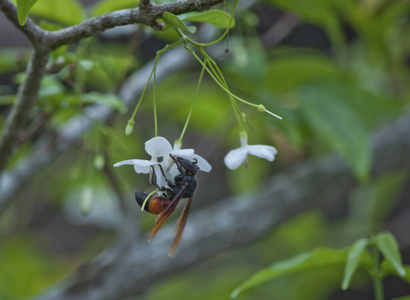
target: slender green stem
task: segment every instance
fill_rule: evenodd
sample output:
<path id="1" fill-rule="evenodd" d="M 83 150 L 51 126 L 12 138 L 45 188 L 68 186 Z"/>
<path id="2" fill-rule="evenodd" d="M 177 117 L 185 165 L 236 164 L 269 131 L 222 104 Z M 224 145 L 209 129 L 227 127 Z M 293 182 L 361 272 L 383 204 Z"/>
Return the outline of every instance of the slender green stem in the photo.
<path id="1" fill-rule="evenodd" d="M 205 69 L 204 70 L 204 66 L 201 71 L 197 86 L 193 100 L 191 106 L 188 116 L 181 134 L 179 139 L 178 142 L 182 144 L 182 140 L 186 130 L 192 114 L 195 102 L 195 101 L 197 97 L 202 80 Z"/>
<path id="2" fill-rule="evenodd" d="M 201 48 L 203 55 L 206 60 L 204 60 L 209 67 L 212 72 L 218 80 L 222 83 L 226 85 L 226 81 L 225 83 L 224 80 L 223 75 L 222 78 L 214 67 L 213 61 L 205 52 L 202 48 Z"/>
<path id="3" fill-rule="evenodd" d="M 130 120 L 134 120 L 136 114 L 138 110 L 143 98 L 145 94 L 145 92 L 148 86 L 152 76 L 154 72 L 154 67 L 151 72 L 147 82 L 142 92 L 136 107 L 130 119 Z M 154 60 L 157 60 L 157 56 L 156 59 Z M 157 55 L 158 57 L 158 54 Z"/>
<path id="4" fill-rule="evenodd" d="M 129 126 L 133 126 L 134 122 L 135 116 L 142 102 L 142 100 L 144 96 L 152 77 L 156 71 L 156 67 L 160 56 L 167 51 L 179 45 L 183 42 L 183 39 L 180 39 L 180 40 L 172 44 L 167 45 L 162 49 L 158 51 L 157 52 L 154 62 L 154 65 L 152 70 L 142 92 L 138 102 L 131 117 L 128 122 Z M 127 128 L 129 133 L 132 131 L 132 128 Z"/>
<path id="5" fill-rule="evenodd" d="M 384 290 L 382 280 L 379 278 L 375 278 L 374 276 L 373 281 L 373 285 L 374 289 L 375 297 L 376 300 L 385 300 L 384 294 Z"/>
<path id="6" fill-rule="evenodd" d="M 215 76 L 225 88 L 229 89 L 229 88 L 225 79 L 222 73 L 217 65 L 214 60 L 213 60 L 201 49 L 202 54 L 203 53 L 204 57 L 207 57 L 207 61 L 210 69 L 213 73 Z M 241 127 L 242 131 L 246 131 L 242 120 L 241 115 L 242 114 L 238 105 L 236 101 L 232 96 L 228 94 L 228 96 L 232 105 L 234 112 L 240 127 Z"/>
<path id="7" fill-rule="evenodd" d="M 211 68 L 213 72 L 219 74 L 219 76 L 221 79 L 221 83 L 229 90 L 228 84 L 227 83 L 222 73 L 222 72 L 216 63 L 213 59 L 208 57 L 209 63 L 207 63 L 213 67 Z M 242 114 L 237 102 L 232 99 L 232 96 L 230 96 L 231 102 L 234 108 L 235 112 L 238 115 L 239 119 Z M 200 50 L 202 50 L 201 52 L 204 56 L 207 55 L 203 49 Z"/>
<path id="8" fill-rule="evenodd" d="M 222 85 L 222 83 L 220 83 L 214 75 L 209 69 L 195 53 L 193 50 L 188 47 L 185 47 L 204 67 L 205 69 L 215 82 L 227 93 L 236 99 L 246 104 L 255 108 L 258 108 L 259 106 L 259 105 L 249 102 L 235 95 Z"/>
<path id="9" fill-rule="evenodd" d="M 157 61 L 154 66 L 153 84 L 153 105 L 154 115 L 155 133 L 155 137 L 158 136 L 158 130 L 157 117 L 156 100 L 156 89 L 155 85 L 156 79 L 156 69 Z"/>
<path id="10" fill-rule="evenodd" d="M 233 18 L 237 3 L 238 3 L 238 0 L 235 0 L 233 6 L 231 15 L 228 25 L 227 23 L 227 27 L 223 34 L 217 39 L 212 42 L 206 43 L 199 43 L 194 41 L 187 37 L 186 36 L 186 41 L 191 44 L 197 47 L 205 47 L 213 45 L 221 41 L 227 35 L 229 31 L 234 18 Z"/>
<path id="11" fill-rule="evenodd" d="M 145 207 L 146 203 L 150 197 L 154 194 L 159 191 L 158 189 L 153 191 L 145 198 L 145 199 L 141 207 L 141 211 L 143 211 Z"/>
<path id="12" fill-rule="evenodd" d="M 380 257 L 379 252 L 376 246 L 372 245 L 373 250 L 373 254 L 374 266 L 372 274 L 372 278 L 374 291 L 376 300 L 385 300 L 384 293 L 384 291 L 382 279 L 382 275 L 380 269 Z"/>

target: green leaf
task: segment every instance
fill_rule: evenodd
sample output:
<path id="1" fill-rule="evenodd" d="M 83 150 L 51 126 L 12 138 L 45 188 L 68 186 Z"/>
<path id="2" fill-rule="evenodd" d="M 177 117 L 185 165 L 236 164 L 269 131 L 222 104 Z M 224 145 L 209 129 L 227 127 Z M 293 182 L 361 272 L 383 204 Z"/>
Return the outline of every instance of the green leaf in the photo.
<path id="1" fill-rule="evenodd" d="M 382 264 L 381 264 L 384 276 L 385 277 L 389 275 L 393 275 L 398 277 L 410 284 L 410 266 L 408 265 L 406 265 L 404 266 L 405 274 L 406 275 L 402 276 L 397 272 L 396 268 L 392 265 L 390 261 L 384 260 L 383 259 Z"/>
<path id="2" fill-rule="evenodd" d="M 4 74 L 17 72 L 22 71 L 28 60 L 28 56 L 29 52 L 25 49 L 12 47 L 8 48 L 4 47 L 0 49 L 0 75 Z M 8 88 L 12 88 L 9 85 Z"/>
<path id="3" fill-rule="evenodd" d="M 406 271 L 403 265 L 400 251 L 399 250 L 399 246 L 394 236 L 390 232 L 386 232 L 377 235 L 374 239 L 377 247 L 383 255 L 386 260 L 390 262 L 399 275 L 402 277 L 406 275 Z"/>
<path id="4" fill-rule="evenodd" d="M 314 133 L 342 155 L 350 165 L 354 173 L 359 180 L 364 181 L 368 179 L 370 174 L 371 159 L 372 155 L 368 133 L 360 118 L 345 102 L 346 93 L 324 83 L 307 85 L 298 91 L 301 111 L 306 121 Z"/>
<path id="5" fill-rule="evenodd" d="M 359 266 L 364 251 L 366 251 L 366 247 L 369 243 L 369 239 L 360 239 L 354 243 L 351 247 L 348 256 L 345 268 L 345 271 L 342 285 L 342 289 L 345 290 L 348 288 L 352 277 Z"/>
<path id="6" fill-rule="evenodd" d="M 92 9 L 92 11 L 91 16 L 94 17 L 98 16 L 114 11 L 123 9 L 134 8 L 138 6 L 140 1 L 138 0 L 120 0 L 122 1 L 114 0 L 104 0 L 96 3 Z"/>
<path id="7" fill-rule="evenodd" d="M 343 266 L 347 260 L 348 250 L 337 250 L 326 248 L 319 248 L 311 252 L 303 253 L 285 261 L 279 262 L 266 269 L 261 271 L 245 282 L 237 288 L 231 293 L 231 298 L 235 298 L 243 291 L 262 284 L 272 280 L 280 278 L 284 276 L 303 271 L 326 267 Z"/>
<path id="8" fill-rule="evenodd" d="M 279 50 L 274 53 L 274 59 L 270 60 L 267 66 L 267 72 L 263 84 L 270 90 L 275 93 L 282 92 L 288 93 L 289 91 L 309 82 L 315 80 L 327 79 L 331 78 L 341 82 L 346 75 L 330 58 L 310 52 L 304 52 L 296 51 L 293 49 L 286 49 L 281 52 Z"/>
<path id="9" fill-rule="evenodd" d="M 187 27 L 178 17 L 171 13 L 167 12 L 166 11 L 163 15 L 163 20 L 166 25 L 166 28 L 164 29 L 177 28 L 187 33 L 192 33 L 192 34 L 196 32 L 196 27 L 194 26 L 189 26 Z"/>
<path id="10" fill-rule="evenodd" d="M 38 0 L 17 0 L 17 6 L 18 20 L 20 25 L 23 26 L 25 25 L 26 19 L 30 10 L 32 7 L 37 1 Z"/>
<path id="11" fill-rule="evenodd" d="M 127 108 L 126 106 L 123 102 L 117 95 L 113 94 L 106 94 L 94 92 L 90 92 L 90 93 L 83 94 L 81 95 L 81 99 L 84 103 L 89 104 L 100 103 L 108 106 L 114 109 L 116 109 L 123 113 L 127 112 Z"/>
<path id="12" fill-rule="evenodd" d="M 43 18 L 63 24 L 67 26 L 75 25 L 81 23 L 84 18 L 84 8 L 81 3 L 77 0 L 57 0 L 59 1 L 51 0 L 41 0 L 31 9 L 30 13 L 39 17 Z"/>
<path id="13" fill-rule="evenodd" d="M 402 192 L 404 183 L 405 183 L 408 176 L 408 170 L 393 170 L 393 171 L 385 173 L 378 177 L 373 179 L 365 185 L 359 185 L 352 190 L 349 196 L 349 214 L 346 229 L 350 236 L 354 236 L 358 237 L 362 236 L 366 236 L 377 230 L 380 226 L 388 217 L 396 206 L 396 202 L 398 201 L 398 195 Z"/>
<path id="14" fill-rule="evenodd" d="M 191 16 L 184 19 L 184 21 L 191 21 L 208 23 L 216 26 L 220 28 L 227 28 L 230 24 L 229 28 L 233 28 L 235 25 L 235 21 L 233 18 L 231 23 L 229 24 L 231 17 L 231 15 L 221 10 L 211 10 L 203 13 L 196 14 Z"/>
<path id="15" fill-rule="evenodd" d="M 0 96 L 0 106 L 5 105 L 12 105 L 15 101 L 16 95 L 6 95 L 4 96 Z"/>
<path id="16" fill-rule="evenodd" d="M 61 29 L 64 27 L 60 24 L 54 23 L 42 20 L 42 21 L 39 22 L 39 26 L 43 29 L 49 31 L 56 31 Z"/>

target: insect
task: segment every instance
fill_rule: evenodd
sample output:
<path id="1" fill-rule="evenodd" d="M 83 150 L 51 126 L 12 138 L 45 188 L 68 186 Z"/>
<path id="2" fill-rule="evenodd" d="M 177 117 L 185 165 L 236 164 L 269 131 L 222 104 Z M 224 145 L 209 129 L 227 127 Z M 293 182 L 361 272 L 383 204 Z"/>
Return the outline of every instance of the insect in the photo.
<path id="1" fill-rule="evenodd" d="M 176 249 L 180 241 L 187 219 L 191 205 L 192 199 L 197 186 L 197 182 L 195 176 L 199 168 L 197 165 L 197 160 L 190 161 L 184 158 L 170 155 L 177 167 L 179 174 L 174 177 L 174 181 L 167 179 L 160 164 L 160 169 L 169 187 L 167 188 L 161 187 L 156 183 L 155 174 L 152 178 L 152 184 L 162 191 L 162 195 L 155 194 L 149 197 L 145 205 L 144 210 L 157 215 L 154 226 L 149 236 L 148 242 L 150 242 L 155 235 L 173 212 L 181 199 L 188 198 L 187 202 L 178 220 L 174 231 L 176 235 L 169 249 L 168 255 L 172 255 Z M 145 192 L 135 191 L 135 198 L 138 204 L 142 207 L 144 201 L 148 196 L 149 194 Z"/>

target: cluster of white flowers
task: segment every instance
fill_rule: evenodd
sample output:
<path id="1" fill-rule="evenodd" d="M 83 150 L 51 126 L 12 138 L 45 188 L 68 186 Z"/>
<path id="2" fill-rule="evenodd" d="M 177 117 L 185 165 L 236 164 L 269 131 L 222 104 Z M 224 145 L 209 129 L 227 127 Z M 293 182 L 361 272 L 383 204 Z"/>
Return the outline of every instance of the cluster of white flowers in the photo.
<path id="1" fill-rule="evenodd" d="M 194 149 L 181 149 L 181 145 L 179 143 L 175 143 L 173 148 L 171 145 L 164 137 L 155 137 L 145 142 L 145 151 L 151 156 L 151 160 L 135 159 L 125 160 L 114 164 L 114 167 L 125 165 L 133 165 L 137 174 L 148 174 L 154 169 L 156 177 L 156 181 L 159 187 L 167 187 L 167 183 L 161 172 L 160 164 L 165 175 L 168 179 L 173 180 L 178 173 L 177 167 L 173 165 L 169 168 L 173 161 L 170 155 L 181 157 L 191 161 L 196 160 L 199 170 L 206 172 L 210 172 L 212 168 L 210 164 L 202 157 L 194 153 Z M 162 158 L 162 162 L 158 160 Z"/>
<path id="2" fill-rule="evenodd" d="M 135 159 L 125 160 L 114 164 L 114 168 L 124 165 L 133 165 L 136 172 L 146 174 L 150 173 L 154 170 L 156 178 L 156 182 L 159 187 L 167 187 L 166 178 L 172 180 L 178 173 L 177 167 L 173 165 L 173 161 L 170 155 L 184 158 L 191 161 L 196 161 L 199 171 L 210 172 L 212 168 L 210 164 L 202 157 L 195 153 L 194 149 L 181 149 L 181 144 L 175 143 L 173 147 L 165 137 L 155 137 L 145 142 L 145 151 L 151 156 L 151 160 Z M 246 132 L 241 132 L 240 137 L 241 147 L 230 151 L 224 158 L 225 165 L 232 170 L 236 169 L 243 163 L 247 161 L 248 154 L 263 158 L 269 161 L 273 161 L 278 151 L 273 147 L 265 145 L 248 145 Z M 162 174 L 161 167 L 164 172 L 166 179 Z"/>

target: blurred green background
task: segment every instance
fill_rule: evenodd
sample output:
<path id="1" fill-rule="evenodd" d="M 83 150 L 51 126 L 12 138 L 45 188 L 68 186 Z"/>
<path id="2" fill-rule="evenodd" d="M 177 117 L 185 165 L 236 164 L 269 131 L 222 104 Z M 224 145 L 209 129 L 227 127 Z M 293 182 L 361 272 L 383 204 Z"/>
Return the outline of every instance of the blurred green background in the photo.
<path id="1" fill-rule="evenodd" d="M 229 150 L 239 147 L 238 128 L 228 97 L 209 77 L 205 76 L 184 141 L 184 147 L 193 148 L 213 165 L 213 172 L 198 175 L 199 186 L 192 209 L 197 210 L 222 200 L 226 197 L 254 191 L 262 186 L 268 178 L 287 171 L 302 161 L 318 160 L 334 153 L 343 156 L 358 184 L 341 202 L 342 210 L 331 216 L 319 209 L 304 212 L 282 224 L 256 243 L 232 249 L 157 282 L 137 299 L 227 299 L 233 290 L 256 272 L 272 263 L 320 246 L 344 248 L 360 237 L 366 237 L 384 228 L 403 212 L 410 212 L 410 188 L 407 168 L 394 170 L 374 178 L 371 174 L 371 134 L 407 110 L 410 96 L 410 2 L 397 0 L 300 0 L 240 1 L 235 15 L 236 25 L 230 32 L 228 39 L 208 51 L 221 68 L 233 92 L 245 99 L 264 106 L 283 117 L 281 121 L 242 105 L 249 124 L 249 143 L 274 145 L 279 151 L 273 164 L 254 157 L 249 157 L 249 166 L 231 172 L 223 166 L 223 157 Z M 19 137 L 19 148 L 7 165 L 10 169 L 29 156 L 38 141 L 58 135 L 58 129 L 93 105 L 100 104 L 116 111 L 106 123 L 97 122 L 61 155 L 21 186 L 12 203 L 0 217 L 0 300 L 28 299 L 66 277 L 82 263 L 94 257 L 112 242 L 121 226 L 124 204 L 118 201 L 118 192 L 133 205 L 133 190 L 151 190 L 147 176 L 135 174 L 132 167 L 111 168 L 115 162 L 133 158 L 148 159 L 143 143 L 154 135 L 152 89 L 148 90 L 137 116 L 133 133 L 126 137 L 124 130 L 137 99 L 129 110 L 118 94 L 127 79 L 154 58 L 156 52 L 175 39 L 172 32 L 155 32 L 151 29 L 136 25 L 110 31 L 55 51 L 49 64 L 50 70 L 43 79 L 38 102 L 28 122 L 32 130 Z M 313 299 L 373 299 L 371 280 L 362 272 L 355 276 L 350 290 L 342 292 L 340 286 L 344 270 L 335 268 L 309 271 L 270 282 L 240 295 L 238 299 Z M 192 63 L 158 80 L 156 92 L 160 135 L 172 141 L 178 138 L 189 110 L 201 68 L 199 64 Z M 0 15 L 0 130 L 14 100 L 18 85 L 22 80 L 30 51 L 28 40 Z M 38 23 L 50 30 L 76 24 L 88 18 L 118 9 L 136 7 L 136 1 L 109 1 L 39 0 L 29 15 Z M 388 279 L 385 283 L 387 299 L 410 295 L 410 285 L 398 279 Z M 153 224 L 153 216 L 137 212 L 134 225 L 146 234 Z M 399 240 L 404 262 L 410 263 L 410 234 Z M 223 31 L 210 25 L 198 24 L 199 30 L 215 37 Z M 232 4 L 228 1 L 218 8 L 230 12 Z M 399 228 L 408 231 L 410 221 L 406 218 Z M 91 206 L 88 216 L 81 214 Z M 210 39 L 198 33 L 202 40 Z M 227 46 L 230 51 L 227 56 L 224 51 Z"/>

